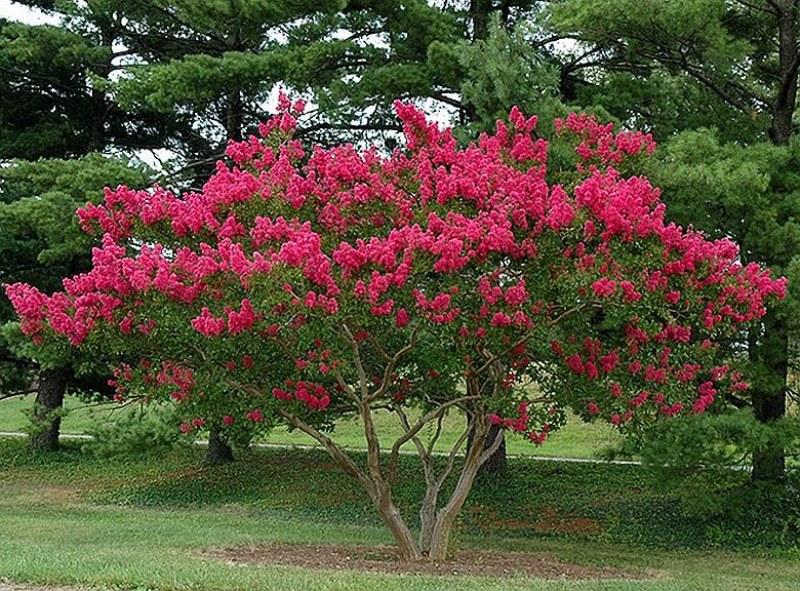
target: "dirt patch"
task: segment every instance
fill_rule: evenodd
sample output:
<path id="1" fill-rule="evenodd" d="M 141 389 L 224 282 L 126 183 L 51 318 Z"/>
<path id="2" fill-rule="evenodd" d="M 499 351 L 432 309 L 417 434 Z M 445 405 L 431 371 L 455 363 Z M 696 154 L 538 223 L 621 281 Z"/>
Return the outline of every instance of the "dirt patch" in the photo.
<path id="1" fill-rule="evenodd" d="M 82 493 L 75 486 L 46 483 L 38 480 L 21 477 L 14 480 L 0 480 L 0 489 L 5 500 L 11 502 L 23 500 L 28 503 L 33 503 L 42 505 L 61 506 L 75 505 L 79 500 Z"/>
<path id="2" fill-rule="evenodd" d="M 482 506 L 478 506 L 473 509 L 477 526 L 484 532 L 503 531 L 535 531 L 543 533 L 561 533 L 593 536 L 602 533 L 604 528 L 601 522 L 597 520 L 583 517 L 574 517 L 563 514 L 556 509 L 547 507 L 541 510 L 536 518 L 517 519 L 501 517 L 497 511 Z"/>
<path id="3" fill-rule="evenodd" d="M 0 591 L 77 591 L 77 588 L 59 587 L 48 587 L 9 583 L 4 579 L 0 579 Z"/>
<path id="4" fill-rule="evenodd" d="M 460 550 L 453 559 L 443 563 L 409 562 L 402 561 L 395 548 L 348 545 L 304 545 L 275 543 L 265 545 L 207 550 L 202 552 L 203 556 L 223 561 L 230 565 L 252 565 L 261 564 L 294 566 L 313 569 L 348 570 L 386 573 L 455 576 L 477 576 L 494 577 L 527 576 L 531 578 L 557 580 L 630 579 L 652 579 L 658 577 L 652 573 L 635 572 L 613 567 L 598 567 L 561 562 L 547 555 L 510 552 L 500 552 L 470 549 Z"/>

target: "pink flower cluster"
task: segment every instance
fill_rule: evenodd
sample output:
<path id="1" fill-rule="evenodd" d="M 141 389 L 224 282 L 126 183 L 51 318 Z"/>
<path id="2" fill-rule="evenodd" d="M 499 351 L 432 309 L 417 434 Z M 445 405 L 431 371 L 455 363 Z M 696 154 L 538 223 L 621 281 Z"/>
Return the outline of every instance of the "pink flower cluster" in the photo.
<path id="1" fill-rule="evenodd" d="M 576 148 L 576 153 L 585 161 L 596 160 L 605 165 L 610 164 L 619 164 L 627 157 L 642 153 L 650 155 L 655 151 L 655 143 L 651 135 L 638 132 L 613 132 L 613 124 L 609 123 L 605 125 L 598 123 L 593 115 L 571 112 L 565 120 L 557 119 L 555 125 L 557 133 L 562 134 L 569 132 L 579 137 L 581 141 Z"/>
<path id="2" fill-rule="evenodd" d="M 277 400 L 288 401 L 296 400 L 304 403 L 310 410 L 322 410 L 328 407 L 330 403 L 330 396 L 323 385 L 301 380 L 296 382 L 287 379 L 283 388 L 277 387 L 272 390 L 273 395 Z"/>
<path id="3" fill-rule="evenodd" d="M 787 283 L 754 264 L 742 268 L 735 245 L 667 224 L 659 192 L 644 177 L 626 177 L 613 167 L 631 157 L 651 154 L 655 145 L 648 134 L 615 131 L 586 115 L 573 114 L 555 124 L 563 139 L 575 141 L 580 160 L 575 188 L 547 184 L 547 142 L 532 135 L 537 122 L 512 109 L 509 122 L 464 148 L 410 104 L 395 104 L 406 135 L 406 147 L 385 157 L 376 150 L 359 151 L 349 145 L 308 150 L 292 136 L 302 105 L 282 98 L 282 112 L 260 129 L 261 135 L 228 145 L 229 164 L 220 162 L 201 192 L 178 196 L 159 187 L 147 191 L 107 190 L 103 204 L 87 204 L 78 214 L 83 227 L 103 234 L 90 271 L 64 281 L 64 291 L 48 295 L 26 285 L 5 286 L 26 333 L 39 340 L 60 333 L 79 346 L 105 326 L 130 337 L 158 330 L 161 339 L 171 339 L 173 398 L 183 400 L 205 379 L 212 385 L 223 362 L 249 351 L 248 364 L 284 375 L 251 375 L 250 390 L 273 392 L 272 404 L 298 402 L 310 410 L 325 410 L 347 389 L 332 374 L 350 371 L 348 384 L 365 379 L 354 371 L 363 349 L 377 378 L 368 387 L 398 401 L 427 396 L 429 360 L 408 361 L 406 387 L 390 392 L 387 363 L 418 331 L 425 342 L 450 347 L 457 362 L 444 364 L 442 382 L 458 383 L 495 354 L 502 356 L 507 371 L 492 378 L 499 382 L 492 421 L 541 443 L 555 423 L 527 406 L 519 382 L 530 377 L 560 377 L 566 386 L 548 396 L 619 425 L 634 423 L 640 417 L 678 414 L 684 406 L 700 413 L 714 402 L 721 378 L 730 380 L 730 389 L 743 390 L 743 380 L 703 369 L 713 339 L 763 315 L 768 301 L 784 296 Z M 597 309 L 621 319 L 607 338 L 593 324 Z M 340 339 L 332 352 L 308 354 L 308 342 L 333 335 Z M 260 402 L 236 407 L 251 423 L 264 420 Z M 174 367 L 195 367 L 193 377 L 176 379 Z M 209 364 L 198 353 L 223 356 Z"/>

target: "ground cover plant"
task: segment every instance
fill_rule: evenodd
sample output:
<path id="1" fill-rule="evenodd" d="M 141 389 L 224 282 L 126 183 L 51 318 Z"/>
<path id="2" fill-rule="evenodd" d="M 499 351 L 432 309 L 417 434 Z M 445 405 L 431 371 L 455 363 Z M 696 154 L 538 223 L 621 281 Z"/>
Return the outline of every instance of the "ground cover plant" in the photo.
<path id="1" fill-rule="evenodd" d="M 799 574 L 796 548 L 788 537 L 778 549 L 782 527 L 758 516 L 758 508 L 736 520 L 730 514 L 698 513 L 686 500 L 746 481 L 745 474 L 702 475 L 679 491 L 660 489 L 650 475 L 637 466 L 596 466 L 513 460 L 503 480 L 482 482 L 468 503 L 458 529 L 458 553 L 486 561 L 488 549 L 506 558 L 507 574 L 455 575 L 446 567 L 439 576 L 402 574 L 391 561 L 391 539 L 375 513 L 368 509 L 366 493 L 321 451 L 291 451 L 259 450 L 232 465 L 200 468 L 203 451 L 187 448 L 166 454 L 100 460 L 73 441 L 53 455 L 30 455 L 23 441 L 3 439 L 0 448 L 0 578 L 22 583 L 128 589 L 193 590 L 284 589 L 407 589 L 712 590 L 792 590 Z M 369 573 L 334 567 L 321 571 L 322 562 L 293 566 L 323 540 L 363 564 Z M 425 487 L 421 470 L 411 458 L 401 458 L 398 503 L 404 508 L 412 506 Z M 562 573 L 519 574 L 522 565 L 538 562 L 562 566 Z M 286 559 L 286 549 L 293 549 L 295 560 Z M 508 558 L 519 560 L 519 565 L 508 565 Z M 363 466 L 363 453 L 355 458 Z M 658 538 L 645 535 L 658 530 Z"/>
<path id="2" fill-rule="evenodd" d="M 49 296 L 21 283 L 5 288 L 28 334 L 46 346 L 63 346 L 63 337 L 89 350 L 116 349 L 141 362 L 117 366 L 115 383 L 120 399 L 135 397 L 174 399 L 186 418 L 181 428 L 188 432 L 211 423 L 227 428 L 228 438 L 249 437 L 258 424 L 284 423 L 318 440 L 338 465 L 362 486 L 407 560 L 446 560 L 454 527 L 480 468 L 501 440 L 488 437 L 493 424 L 540 443 L 564 422 L 566 407 L 586 418 L 603 418 L 623 431 L 638 432 L 659 421 L 707 410 L 722 393 L 746 390 L 742 375 L 717 357 L 717 342 L 737 338 L 740 327 L 765 315 L 767 300 L 783 297 L 786 283 L 753 264 L 741 266 L 735 245 L 666 223 L 658 192 L 644 178 L 620 173 L 653 150 L 652 139 L 640 133 L 616 132 L 589 117 L 574 115 L 555 123 L 562 142 L 572 148 L 572 166 L 550 171 L 547 142 L 535 136 L 536 120 L 513 110 L 508 123 L 464 149 L 410 105 L 396 104 L 407 145 L 387 156 L 346 146 L 307 149 L 292 136 L 300 106 L 284 101 L 282 113 L 261 128 L 261 137 L 229 144 L 230 166 L 222 163 L 201 192 L 178 197 L 158 187 L 151 191 L 108 190 L 103 206 L 88 205 L 78 213 L 85 227 L 103 232 L 102 247 L 94 250 L 92 271 L 65 280 L 65 291 Z M 396 500 L 401 445 L 410 441 L 418 453 L 425 484 L 418 508 L 418 540 Z M 329 434 L 336 419 L 351 413 L 361 417 L 367 460 L 362 465 Z M 468 421 L 442 463 L 432 454 L 444 417 L 452 408 L 463 412 Z M 377 410 L 391 411 L 403 429 L 384 455 L 373 416 Z M 417 420 L 409 420 L 408 408 L 418 409 Z"/>

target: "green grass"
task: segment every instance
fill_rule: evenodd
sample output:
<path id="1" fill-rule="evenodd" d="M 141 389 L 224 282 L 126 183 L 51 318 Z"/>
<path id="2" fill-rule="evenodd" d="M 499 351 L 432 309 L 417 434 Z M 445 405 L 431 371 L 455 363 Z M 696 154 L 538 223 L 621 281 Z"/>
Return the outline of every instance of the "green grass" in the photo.
<path id="1" fill-rule="evenodd" d="M 77 442 L 59 453 L 34 456 L 26 454 L 22 440 L 0 439 L 0 581 L 142 590 L 283 590 L 394 589 L 690 591 L 795 590 L 800 576 L 800 552 L 792 548 L 765 550 L 762 546 L 776 525 L 756 516 L 763 511 L 725 513 L 691 501 L 704 490 L 731 491 L 743 475 L 700 475 L 686 482 L 680 495 L 662 491 L 651 477 L 638 466 L 605 466 L 514 460 L 506 476 L 479 481 L 461 523 L 458 546 L 548 553 L 564 561 L 655 572 L 656 579 L 637 581 L 539 581 L 522 578 L 450 578 L 318 571 L 285 566 L 233 566 L 201 556 L 201 549 L 280 541 L 296 543 L 387 544 L 392 542 L 357 485 L 319 451 L 259 450 L 230 466 L 201 468 L 202 450 L 183 449 L 159 456 L 100 459 L 84 452 Z M 421 491 L 418 471 L 412 458 L 404 458 L 396 499 L 408 514 Z"/>
<path id="2" fill-rule="evenodd" d="M 543 446 L 535 446 L 521 437 L 512 434 L 507 439 L 508 454 L 517 455 L 580 458 L 594 458 L 606 448 L 619 444 L 621 438 L 609 425 L 598 423 L 588 424 L 571 415 L 566 426 L 552 435 Z M 115 403 L 89 404 L 74 397 L 68 397 L 65 401 L 66 416 L 62 420 L 62 433 L 81 434 L 91 431 L 95 422 L 112 420 L 129 411 L 134 407 L 121 407 Z M 26 414 L 33 405 L 33 396 L 10 398 L 0 402 L 0 431 L 25 431 L 28 421 Z M 364 438 L 359 421 L 352 419 L 340 422 L 336 427 L 335 438 L 341 445 L 353 449 L 364 448 Z M 284 428 L 277 428 L 263 440 L 270 443 L 294 445 L 316 445 L 315 441 L 300 431 L 289 432 Z M 449 450 L 463 428 L 464 418 L 453 412 L 445 421 L 445 430 L 436 449 Z M 384 442 L 399 437 L 401 430 L 397 420 L 387 412 L 377 412 L 376 422 L 379 433 L 384 434 Z M 404 448 L 413 450 L 413 445 L 410 441 Z"/>

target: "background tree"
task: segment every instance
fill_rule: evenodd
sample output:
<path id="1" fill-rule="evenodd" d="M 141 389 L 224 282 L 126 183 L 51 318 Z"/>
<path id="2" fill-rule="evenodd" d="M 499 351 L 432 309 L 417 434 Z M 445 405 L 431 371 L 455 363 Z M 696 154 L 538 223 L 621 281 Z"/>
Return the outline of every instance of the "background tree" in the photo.
<path id="1" fill-rule="evenodd" d="M 718 139 L 701 140 L 703 160 L 694 167 L 695 190 L 687 191 L 686 180 L 680 181 L 672 173 L 681 167 L 692 169 L 691 162 L 676 163 L 676 157 L 683 156 L 695 135 L 684 139 L 672 150 L 666 176 L 676 181 L 674 194 L 666 187 L 672 215 L 714 235 L 734 237 L 741 245 L 743 259 L 763 261 L 782 274 L 792 268 L 798 254 L 795 221 L 797 215 L 793 176 L 785 165 L 791 158 L 797 95 L 798 51 L 798 7 L 790 0 L 648 2 L 645 10 L 640 2 L 589 2 L 570 0 L 552 5 L 549 25 L 577 37 L 583 57 L 573 63 L 572 69 L 585 71 L 587 93 L 598 86 L 609 110 L 624 120 L 640 121 L 662 137 L 695 126 L 715 127 Z M 767 423 L 779 420 L 786 412 L 794 302 L 775 308 L 749 336 L 747 350 L 754 369 L 753 411 L 758 420 Z M 724 168 L 734 155 L 741 159 L 733 166 L 740 171 L 748 170 L 764 183 L 755 201 L 744 203 L 739 185 L 725 195 L 714 189 L 714 199 L 695 197 L 710 185 L 731 187 Z M 782 447 L 776 443 L 753 453 L 753 480 L 774 481 L 783 479 L 785 463 Z M 701 169 L 716 176 L 717 182 L 708 183 L 696 173 Z M 757 144 L 769 141 L 782 155 Z M 602 89 L 605 82 L 612 84 L 607 91 Z M 742 147 L 725 146 L 729 141 Z M 666 99 L 672 107 L 663 109 Z"/>
<path id="2" fill-rule="evenodd" d="M 144 112 L 132 117 L 113 105 L 90 78 L 110 75 L 121 50 L 116 49 L 121 14 L 105 10 L 110 3 L 88 3 L 79 20 L 72 5 L 60 4 L 63 18 L 76 26 L 28 25 L 0 20 L 0 90 L 3 98 L 0 110 L 0 161 L 5 163 L 0 180 L 3 261 L 0 270 L 4 282 L 23 277 L 44 289 L 58 289 L 62 273 L 79 271 L 87 262 L 85 237 L 79 234 L 73 215 L 76 206 L 101 197 L 104 183 L 130 183 L 136 187 L 144 182 L 143 172 L 129 167 L 129 160 L 99 156 L 99 150 L 153 148 L 163 144 L 167 122 Z M 0 341 L 4 394 L 16 392 L 34 383 L 37 388 L 37 417 L 57 416 L 66 387 L 74 380 L 74 367 L 57 365 L 58 354 L 40 366 L 44 369 L 34 379 L 28 362 L 12 352 L 13 326 L 2 330 L 6 337 Z M 46 418 L 31 441 L 33 448 L 48 449 L 57 444 L 58 422 Z M 2 324 L 11 321 L 10 307 L 4 302 L 0 310 Z M 28 3 L 53 10 L 52 3 Z"/>
<path id="3" fill-rule="evenodd" d="M 100 201 L 104 184 L 144 186 L 149 176 L 124 158 L 109 158 L 94 153 L 75 159 L 42 159 L 35 162 L 14 161 L 0 172 L 0 276 L 3 282 L 24 281 L 50 292 L 59 290 L 64 276 L 89 270 L 91 260 L 89 255 L 92 239 L 80 230 L 76 216 L 70 213 L 88 201 Z M 0 318 L 4 323 L 0 335 L 5 357 L 3 389 L 2 395 L 7 396 L 27 392 L 33 387 L 37 393 L 34 405 L 34 424 L 30 445 L 35 450 L 52 449 L 57 446 L 62 402 L 68 388 L 102 391 L 104 379 L 91 376 L 106 373 L 101 363 L 92 365 L 90 358 L 77 356 L 61 348 L 33 350 L 21 343 L 10 304 L 4 300 L 0 305 Z"/>

